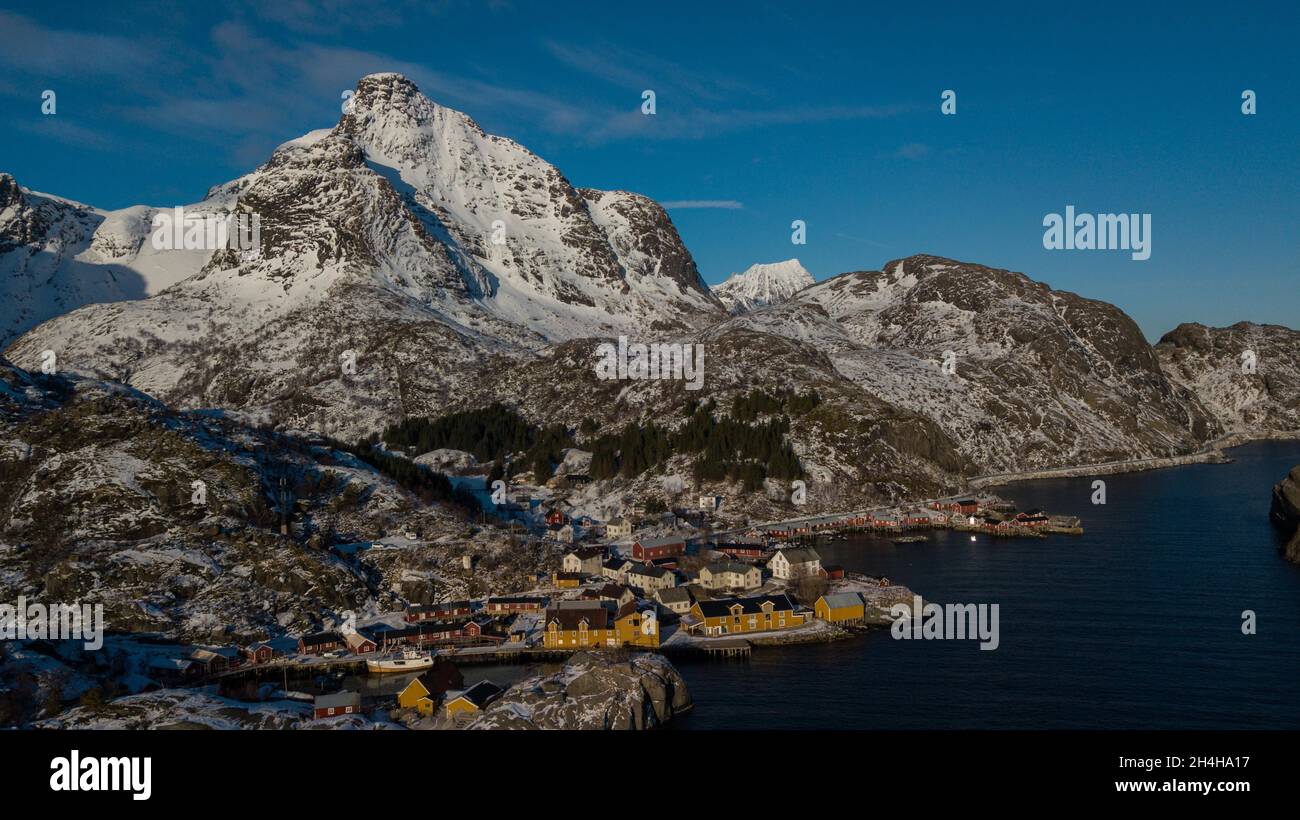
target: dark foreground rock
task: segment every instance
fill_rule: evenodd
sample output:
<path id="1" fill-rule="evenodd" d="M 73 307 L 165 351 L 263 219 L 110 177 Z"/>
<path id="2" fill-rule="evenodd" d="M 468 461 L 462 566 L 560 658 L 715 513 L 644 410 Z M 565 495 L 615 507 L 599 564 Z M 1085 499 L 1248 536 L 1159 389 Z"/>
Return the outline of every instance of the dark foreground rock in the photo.
<path id="1" fill-rule="evenodd" d="M 691 708 L 692 701 L 683 679 L 671 662 L 662 656 L 653 654 L 621 655 L 601 653 L 581 653 L 576 655 L 557 673 L 528 679 L 513 686 L 467 727 L 471 729 L 643 729 L 659 727 Z"/>
<path id="2" fill-rule="evenodd" d="M 1292 469 L 1283 481 L 1274 486 L 1270 514 L 1271 519 L 1286 532 L 1291 534 L 1289 540 L 1283 549 L 1285 557 L 1290 561 L 1300 564 L 1300 465 Z"/>

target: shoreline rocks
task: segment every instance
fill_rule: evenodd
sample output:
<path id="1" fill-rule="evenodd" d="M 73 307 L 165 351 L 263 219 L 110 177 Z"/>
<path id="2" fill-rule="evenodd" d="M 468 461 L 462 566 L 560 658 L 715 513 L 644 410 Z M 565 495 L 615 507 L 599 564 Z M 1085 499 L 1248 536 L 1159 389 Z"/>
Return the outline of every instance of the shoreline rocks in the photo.
<path id="1" fill-rule="evenodd" d="M 1270 519 L 1285 532 L 1290 534 L 1289 540 L 1282 550 L 1284 557 L 1294 563 L 1300 563 L 1300 465 L 1296 465 L 1281 482 L 1274 486 L 1270 511 Z"/>
<path id="2" fill-rule="evenodd" d="M 647 653 L 585 652 L 576 654 L 557 673 L 529 678 L 512 686 L 465 728 L 472 729 L 502 729 L 621 730 L 658 728 L 691 709 L 692 700 L 684 680 L 673 664 L 661 655 Z"/>

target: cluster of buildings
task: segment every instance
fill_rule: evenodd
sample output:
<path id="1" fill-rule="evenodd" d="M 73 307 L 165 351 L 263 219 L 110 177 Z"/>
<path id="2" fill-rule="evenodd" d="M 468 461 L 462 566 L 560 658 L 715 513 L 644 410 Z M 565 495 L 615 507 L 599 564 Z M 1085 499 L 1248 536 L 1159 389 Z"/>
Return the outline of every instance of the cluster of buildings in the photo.
<path id="1" fill-rule="evenodd" d="M 437 657 L 433 666 L 411 679 L 398 694 L 396 700 L 399 709 L 411 709 L 424 717 L 432 717 L 441 710 L 454 723 L 464 723 L 503 694 L 504 689 L 492 682 L 485 680 L 466 687 L 463 675 L 451 661 Z M 316 696 L 313 708 L 313 718 L 320 719 L 365 713 L 360 694 L 351 690 Z"/>
<path id="2" fill-rule="evenodd" d="M 174 651 L 150 657 L 146 664 L 146 674 L 164 684 L 182 684 L 196 682 L 240 668 L 247 664 L 265 664 L 270 662 L 276 654 L 270 645 L 262 642 L 256 642 L 245 646 L 204 646 L 180 647 Z"/>

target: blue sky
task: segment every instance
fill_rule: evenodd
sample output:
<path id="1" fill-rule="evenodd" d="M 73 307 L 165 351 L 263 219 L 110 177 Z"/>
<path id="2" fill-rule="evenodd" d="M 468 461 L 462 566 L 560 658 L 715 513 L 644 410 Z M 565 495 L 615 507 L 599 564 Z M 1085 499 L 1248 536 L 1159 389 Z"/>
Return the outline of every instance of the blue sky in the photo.
<path id="1" fill-rule="evenodd" d="M 486 130 L 514 138 L 555 164 L 578 186 L 634 190 L 674 205 L 670 213 L 710 284 L 755 262 L 798 257 L 819 280 L 922 251 L 1027 272 L 1032 278 L 1124 307 L 1153 339 L 1183 320 L 1225 325 L 1242 319 L 1300 326 L 1300 63 L 1295 44 L 1300 14 L 1286 4 L 1231 11 L 1226 4 L 1183 4 L 1176 19 L 1132 4 L 938 4 L 916 12 L 894 2 L 869 10 L 863 4 L 470 2 L 87 4 L 7 3 L 0 15 L 0 164 L 24 185 L 105 207 L 186 202 L 263 162 L 277 143 L 338 121 L 341 92 L 367 72 L 394 70 L 410 75 L 431 98 L 471 114 Z M 1123 252 L 1044 250 L 1042 219 L 1070 204 L 1085 212 L 1151 213 L 1152 258 L 1140 263 Z M 939 109 L 943 89 L 957 91 L 957 115 L 943 116 Z M 1241 115 L 1242 89 L 1258 93 L 1258 114 Z M 654 118 L 639 113 L 644 88 L 658 95 Z M 807 245 L 790 244 L 793 219 L 807 222 Z M 41 115 L 41 92 L 57 92 L 57 114 Z"/>

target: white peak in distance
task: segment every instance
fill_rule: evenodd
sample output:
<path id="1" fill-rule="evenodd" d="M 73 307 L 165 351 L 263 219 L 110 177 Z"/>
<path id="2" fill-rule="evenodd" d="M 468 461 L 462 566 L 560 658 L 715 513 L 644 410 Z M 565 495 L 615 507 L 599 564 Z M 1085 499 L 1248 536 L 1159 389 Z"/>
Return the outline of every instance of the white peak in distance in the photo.
<path id="1" fill-rule="evenodd" d="M 783 302 L 799 291 L 815 282 L 812 276 L 796 258 L 780 262 L 753 265 L 743 272 L 734 274 L 713 290 L 733 314 L 741 314 L 763 307 Z"/>

